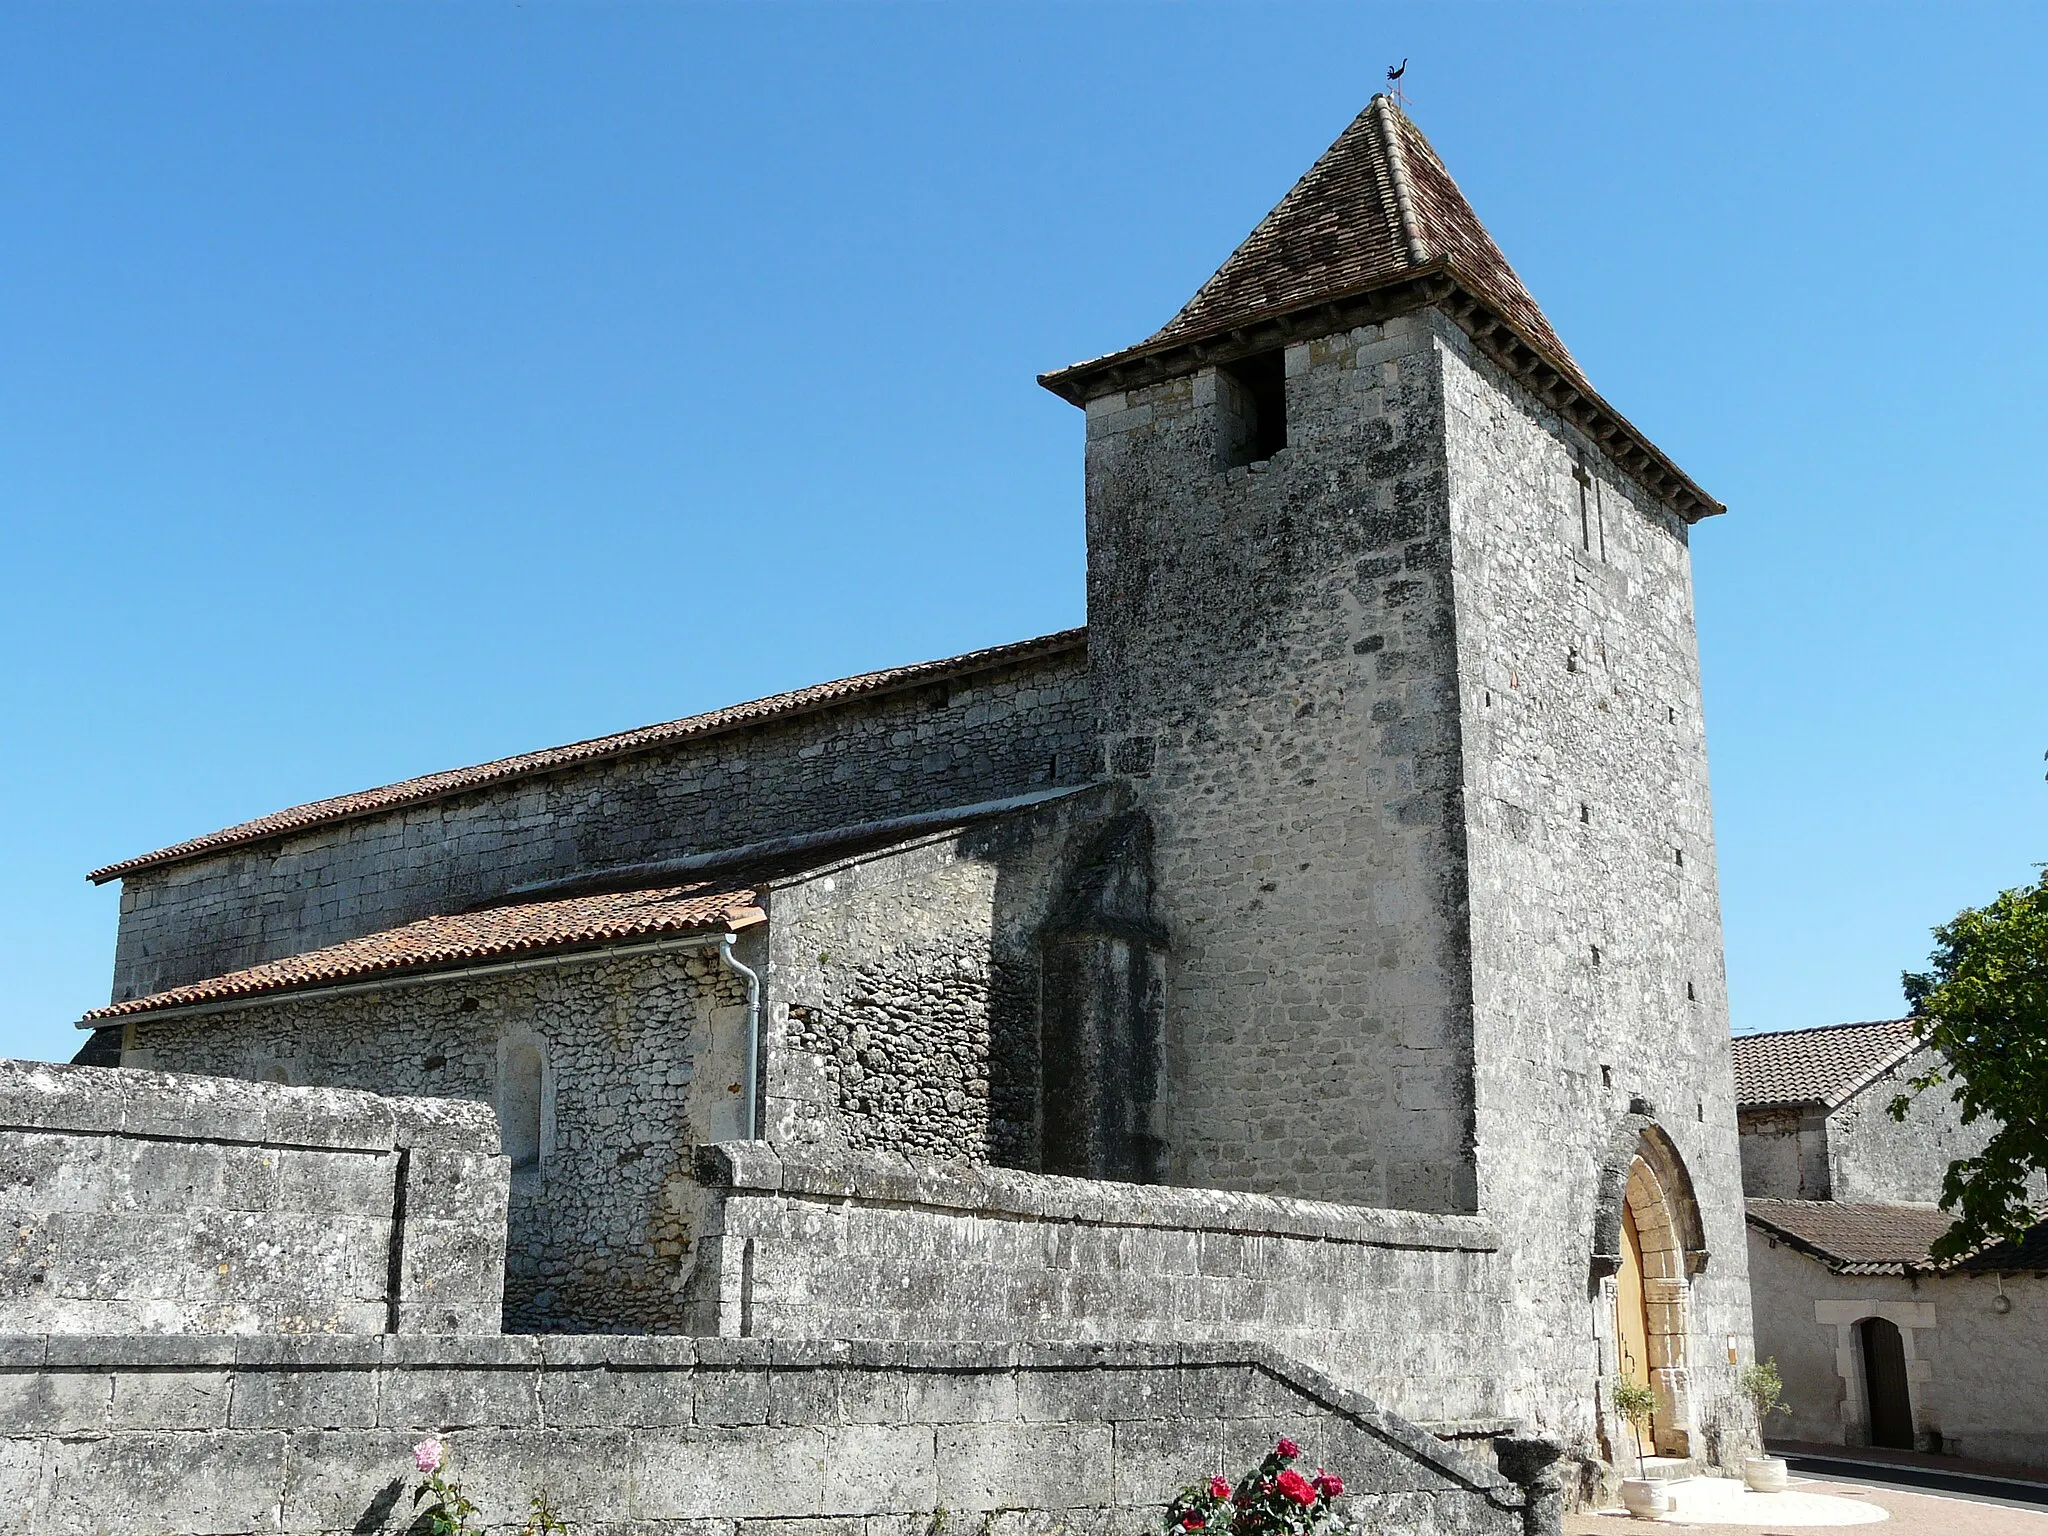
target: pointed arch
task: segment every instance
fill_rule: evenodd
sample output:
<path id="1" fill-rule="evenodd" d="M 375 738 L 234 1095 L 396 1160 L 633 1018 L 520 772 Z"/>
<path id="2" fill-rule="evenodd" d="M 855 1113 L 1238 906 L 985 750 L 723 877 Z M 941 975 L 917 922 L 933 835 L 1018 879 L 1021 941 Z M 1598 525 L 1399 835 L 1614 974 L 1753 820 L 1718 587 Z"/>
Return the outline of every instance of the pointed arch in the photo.
<path id="1" fill-rule="evenodd" d="M 1689 1278 L 1705 1270 L 1710 1256 L 1699 1206 L 1690 1175 L 1674 1143 L 1648 1111 L 1649 1106 L 1638 1099 L 1636 1109 L 1619 1119 L 1604 1148 L 1597 1174 L 1590 1280 L 1595 1283 L 1618 1272 L 1621 1262 L 1623 1213 L 1633 1182 L 1639 1192 L 1636 1203 L 1639 1226 L 1646 1213 L 1644 1202 L 1653 1196 L 1669 1228 L 1676 1269 L 1668 1278 Z"/>

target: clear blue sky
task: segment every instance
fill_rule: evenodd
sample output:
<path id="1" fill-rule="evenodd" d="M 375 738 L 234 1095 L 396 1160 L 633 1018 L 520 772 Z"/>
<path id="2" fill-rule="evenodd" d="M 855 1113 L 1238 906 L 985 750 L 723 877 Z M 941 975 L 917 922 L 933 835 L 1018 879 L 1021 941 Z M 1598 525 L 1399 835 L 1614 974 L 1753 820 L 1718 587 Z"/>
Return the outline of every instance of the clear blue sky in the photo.
<path id="1" fill-rule="evenodd" d="M 1024 6 L 5 6 L 0 23 L 0 1054 L 69 1055 L 76 1015 L 105 998 L 118 895 L 83 883 L 88 868 L 299 801 L 683 714 L 807 682 L 1050 631 L 1083 619 L 1079 414 L 1034 386 L 1035 372 L 1132 343 L 1167 318 L 1407 55 L 1414 113 L 1597 385 L 1732 510 L 1697 531 L 1696 566 L 1734 1020 L 1740 1030 L 1888 1015 L 1934 921 L 2030 876 L 2048 852 L 2042 495 L 2047 11 L 2037 7 L 1102 4 Z"/>

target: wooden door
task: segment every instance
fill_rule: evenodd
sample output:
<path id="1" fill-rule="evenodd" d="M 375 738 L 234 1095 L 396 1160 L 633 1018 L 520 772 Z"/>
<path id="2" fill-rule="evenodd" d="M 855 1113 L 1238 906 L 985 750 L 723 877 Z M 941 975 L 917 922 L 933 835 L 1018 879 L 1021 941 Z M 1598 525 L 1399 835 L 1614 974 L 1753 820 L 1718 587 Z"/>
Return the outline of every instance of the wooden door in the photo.
<path id="1" fill-rule="evenodd" d="M 1886 1318 L 1866 1318 L 1858 1324 L 1865 1374 L 1870 1442 L 1873 1446 L 1909 1450 L 1914 1449 L 1914 1435 L 1902 1339 L 1898 1328 Z"/>
<path id="2" fill-rule="evenodd" d="M 1641 1241 L 1632 1211 L 1623 1205 L 1621 1266 L 1617 1276 L 1616 1297 L 1616 1337 L 1621 1378 L 1639 1385 L 1651 1385 L 1644 1269 Z M 1657 1429 L 1654 1415 L 1644 1433 L 1643 1454 L 1655 1454 Z"/>

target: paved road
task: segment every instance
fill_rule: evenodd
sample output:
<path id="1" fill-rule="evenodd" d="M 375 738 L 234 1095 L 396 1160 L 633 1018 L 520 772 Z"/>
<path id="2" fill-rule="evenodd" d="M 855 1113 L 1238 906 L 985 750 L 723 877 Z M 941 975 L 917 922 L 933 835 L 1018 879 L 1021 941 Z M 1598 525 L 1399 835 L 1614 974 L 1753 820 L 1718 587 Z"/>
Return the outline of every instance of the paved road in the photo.
<path id="1" fill-rule="evenodd" d="M 1794 1475 L 1835 1480 L 1847 1484 L 1952 1495 L 1966 1499 L 2023 1508 L 2048 1508 L 2048 1483 L 1955 1471 L 1944 1467 L 1915 1464 L 1884 1465 L 1835 1457 L 1792 1454 L 1787 1461 Z"/>
<path id="2" fill-rule="evenodd" d="M 1909 1490 L 1899 1485 L 1858 1479 L 1801 1477 L 1795 1474 L 1792 1486 L 1802 1491 L 1831 1494 L 1873 1503 L 1889 1512 L 1891 1519 L 1878 1525 L 1821 1528 L 1815 1527 L 1704 1525 L 1656 1522 L 1654 1528 L 1662 1532 L 1694 1533 L 1698 1536 L 1799 1536 L 1800 1532 L 1842 1531 L 1845 1536 L 2030 1536 L 2048 1536 L 2048 1509 L 2009 1500 L 1988 1501 L 1979 1496 Z M 1568 1536 L 1624 1536 L 1628 1531 L 1651 1528 L 1616 1514 L 1569 1515 L 1564 1525 Z"/>

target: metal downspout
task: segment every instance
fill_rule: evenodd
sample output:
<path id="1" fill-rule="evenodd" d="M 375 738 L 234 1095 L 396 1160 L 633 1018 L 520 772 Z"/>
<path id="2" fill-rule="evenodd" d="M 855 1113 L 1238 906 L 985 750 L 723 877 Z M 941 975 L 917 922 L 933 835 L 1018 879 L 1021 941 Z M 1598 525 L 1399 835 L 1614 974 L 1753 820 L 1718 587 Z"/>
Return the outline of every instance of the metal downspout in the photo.
<path id="1" fill-rule="evenodd" d="M 761 984 L 759 974 L 739 961 L 734 952 L 735 935 L 728 933 L 721 937 L 719 952 L 722 962 L 732 971 L 744 979 L 747 989 L 747 1025 L 745 1083 L 745 1140 L 760 1140 L 758 1121 Z"/>

